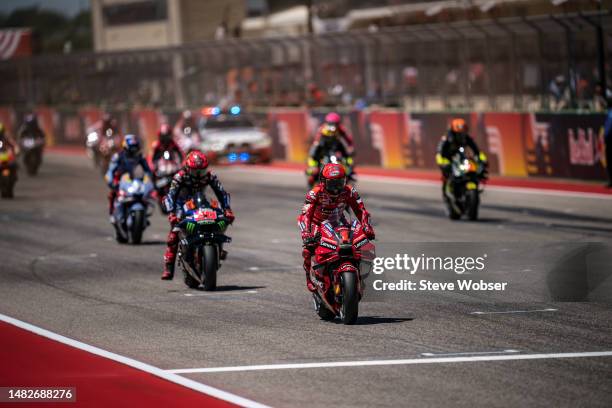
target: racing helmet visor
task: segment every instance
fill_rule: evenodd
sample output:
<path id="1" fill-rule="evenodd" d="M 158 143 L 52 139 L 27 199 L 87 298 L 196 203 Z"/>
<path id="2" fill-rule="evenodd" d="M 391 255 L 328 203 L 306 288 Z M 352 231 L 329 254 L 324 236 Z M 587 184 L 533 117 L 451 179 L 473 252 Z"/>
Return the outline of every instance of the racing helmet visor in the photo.
<path id="1" fill-rule="evenodd" d="M 328 193 L 333 194 L 337 194 L 341 193 L 344 188 L 346 184 L 346 178 L 342 177 L 342 178 L 329 179 L 325 180 L 325 188 Z"/>

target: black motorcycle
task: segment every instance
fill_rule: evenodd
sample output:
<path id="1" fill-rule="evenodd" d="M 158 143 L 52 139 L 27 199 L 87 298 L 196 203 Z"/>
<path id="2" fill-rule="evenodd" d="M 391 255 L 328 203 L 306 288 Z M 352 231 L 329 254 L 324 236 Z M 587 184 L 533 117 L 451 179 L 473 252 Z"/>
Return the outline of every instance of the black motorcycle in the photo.
<path id="1" fill-rule="evenodd" d="M 24 135 L 20 141 L 21 151 L 24 165 L 28 175 L 33 176 L 37 174 L 40 166 L 42 163 L 43 152 L 45 143 L 44 139 L 39 137 L 35 137 L 31 135 Z"/>
<path id="2" fill-rule="evenodd" d="M 352 161 L 347 157 L 343 157 L 341 153 L 330 151 L 325 154 L 321 160 L 318 166 L 308 167 L 305 172 L 307 179 L 308 187 L 311 189 L 320 181 L 320 173 L 325 165 L 329 163 L 341 164 L 345 169 L 347 176 L 347 184 L 355 184 L 356 180 L 352 164 L 348 164 Z"/>
<path id="3" fill-rule="evenodd" d="M 450 219 L 455 220 L 459 219 L 466 214 L 469 220 L 477 220 L 480 201 L 481 187 L 481 183 L 485 176 L 486 169 L 484 164 L 467 156 L 463 147 L 452 157 L 450 175 L 444 187 L 444 199 L 446 203 L 448 215 Z"/>
<path id="4" fill-rule="evenodd" d="M 223 211 L 216 203 L 210 204 L 206 199 L 203 193 L 198 193 L 196 197 L 184 203 L 182 220 L 178 223 L 179 233 L 179 239 L 178 262 L 184 273 L 184 283 L 191 288 L 202 288 L 207 291 L 212 291 L 216 290 L 217 272 L 221 264 L 223 249 L 223 244 L 231 242 L 231 238 L 225 235 L 225 231 L 229 225 Z"/>

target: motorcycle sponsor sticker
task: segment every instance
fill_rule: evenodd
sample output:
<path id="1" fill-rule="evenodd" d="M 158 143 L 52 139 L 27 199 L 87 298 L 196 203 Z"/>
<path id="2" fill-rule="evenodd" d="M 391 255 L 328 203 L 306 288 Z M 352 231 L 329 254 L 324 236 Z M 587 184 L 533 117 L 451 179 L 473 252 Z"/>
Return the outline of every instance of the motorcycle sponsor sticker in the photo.
<path id="1" fill-rule="evenodd" d="M 326 241 L 321 241 L 320 245 L 323 247 L 333 250 L 336 250 L 337 248 L 337 246 Z"/>
<path id="2" fill-rule="evenodd" d="M 344 271 L 353 270 L 355 269 L 354 265 L 348 263 L 344 263 L 339 269 L 339 271 Z"/>
<path id="3" fill-rule="evenodd" d="M 367 238 L 364 237 L 364 238 L 359 241 L 356 243 L 355 244 L 355 248 L 359 249 L 360 248 L 368 242 Z"/>

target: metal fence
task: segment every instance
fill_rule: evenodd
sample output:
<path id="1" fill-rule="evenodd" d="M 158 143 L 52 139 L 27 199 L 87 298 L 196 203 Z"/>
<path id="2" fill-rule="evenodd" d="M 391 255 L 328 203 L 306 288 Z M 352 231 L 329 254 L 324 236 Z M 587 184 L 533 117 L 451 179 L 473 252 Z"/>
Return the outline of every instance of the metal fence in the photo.
<path id="1" fill-rule="evenodd" d="M 138 106 L 181 107 L 232 102 L 253 106 L 288 106 L 297 105 L 364 106 L 375 104 L 404 107 L 414 111 L 457 110 L 520 110 L 603 109 L 599 73 L 606 58 L 610 62 L 612 26 L 612 15 L 607 11 L 599 13 L 484 20 L 390 28 L 374 31 L 354 31 L 313 36 L 267 39 L 231 39 L 163 49 L 47 56 L 0 62 L 0 104 L 23 105 L 45 104 L 58 106 L 90 104 L 114 108 Z M 598 26 L 603 34 L 598 38 Z"/>

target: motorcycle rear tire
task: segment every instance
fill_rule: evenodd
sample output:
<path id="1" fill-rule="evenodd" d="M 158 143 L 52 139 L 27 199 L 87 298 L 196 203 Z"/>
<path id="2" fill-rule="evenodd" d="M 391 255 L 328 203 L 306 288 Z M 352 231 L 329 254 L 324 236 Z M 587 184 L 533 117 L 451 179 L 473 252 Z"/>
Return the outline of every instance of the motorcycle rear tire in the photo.
<path id="1" fill-rule="evenodd" d="M 142 238 L 146 220 L 145 215 L 145 210 L 136 210 L 133 215 L 133 219 L 129 234 L 131 239 L 132 244 L 139 244 L 142 242 Z"/>
<path id="2" fill-rule="evenodd" d="M 467 195 L 468 209 L 467 214 L 469 220 L 474 221 L 478 219 L 479 199 L 479 194 L 478 190 L 470 190 L 466 193 Z"/>
<path id="3" fill-rule="evenodd" d="M 456 211 L 450 202 L 448 198 L 447 197 L 446 202 L 448 215 L 450 220 L 456 220 L 460 219 L 462 214 L 461 213 Z"/>
<path id="4" fill-rule="evenodd" d="M 216 245 L 208 244 L 203 246 L 201 255 L 202 257 L 200 264 L 202 269 L 201 271 L 203 279 L 203 286 L 205 291 L 214 291 L 216 288 L 217 275 L 218 263 L 218 249 Z"/>
<path id="5" fill-rule="evenodd" d="M 199 287 L 200 283 L 195 279 L 187 272 L 185 270 L 184 275 L 184 282 L 186 285 L 187 286 L 192 289 L 196 289 Z"/>
<path id="6" fill-rule="evenodd" d="M 336 318 L 335 314 L 322 304 L 321 304 L 317 313 L 320 318 L 325 321 L 332 321 Z"/>
<path id="7" fill-rule="evenodd" d="M 358 284 L 357 278 L 355 273 L 348 272 L 344 272 L 341 276 L 342 287 L 343 293 L 341 311 L 341 316 L 342 322 L 346 325 L 352 325 L 356 323 L 358 316 L 359 295 L 357 286 Z"/>

